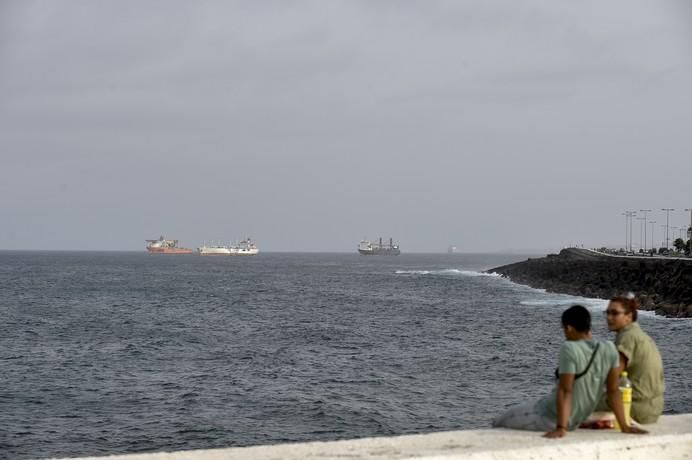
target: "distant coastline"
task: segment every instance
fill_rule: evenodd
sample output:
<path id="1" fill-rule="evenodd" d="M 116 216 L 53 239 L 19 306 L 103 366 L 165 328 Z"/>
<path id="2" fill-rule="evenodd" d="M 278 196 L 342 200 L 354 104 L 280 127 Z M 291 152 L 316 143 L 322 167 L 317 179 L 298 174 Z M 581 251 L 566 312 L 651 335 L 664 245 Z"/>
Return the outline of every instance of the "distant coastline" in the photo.
<path id="1" fill-rule="evenodd" d="M 692 259 L 680 259 L 633 257 L 615 257 L 604 255 L 585 249 L 569 248 L 563 250 L 558 254 L 552 254 L 539 258 L 530 258 L 524 261 L 494 268 L 486 271 L 498 273 L 515 282 L 554 292 L 587 297 L 608 299 L 612 296 L 632 291 L 640 298 L 643 310 L 648 310 L 667 317 L 686 318 L 692 317 Z"/>

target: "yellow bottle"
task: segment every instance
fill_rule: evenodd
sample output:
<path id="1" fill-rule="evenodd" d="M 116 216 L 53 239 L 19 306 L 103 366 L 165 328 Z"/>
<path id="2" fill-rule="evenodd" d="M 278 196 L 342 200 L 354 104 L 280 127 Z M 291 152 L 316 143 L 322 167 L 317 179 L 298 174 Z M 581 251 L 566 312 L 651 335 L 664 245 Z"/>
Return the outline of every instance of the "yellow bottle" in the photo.
<path id="1" fill-rule="evenodd" d="M 626 371 L 623 371 L 620 376 L 619 383 L 619 389 L 621 394 L 623 405 L 625 421 L 628 427 L 631 423 L 631 417 L 630 417 L 632 397 L 632 386 Z M 618 423 L 616 418 L 615 423 L 615 430 L 621 431 Z"/>

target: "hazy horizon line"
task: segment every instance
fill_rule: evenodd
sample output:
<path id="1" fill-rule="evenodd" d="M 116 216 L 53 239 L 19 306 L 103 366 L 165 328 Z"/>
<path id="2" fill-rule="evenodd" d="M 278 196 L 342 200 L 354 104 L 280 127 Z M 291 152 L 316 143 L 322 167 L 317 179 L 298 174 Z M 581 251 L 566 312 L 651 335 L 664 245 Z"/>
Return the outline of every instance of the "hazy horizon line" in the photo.
<path id="1" fill-rule="evenodd" d="M 108 250 L 98 249 L 68 248 L 55 249 L 35 248 L 26 248 L 14 249 L 0 248 L 0 252 L 83 252 L 106 253 L 135 253 L 148 254 L 154 256 L 179 256 L 200 255 L 195 252 L 187 254 L 149 254 L 146 250 L 124 249 L 112 249 Z M 417 254 L 422 255 L 440 254 L 451 255 L 478 254 L 505 254 L 528 255 L 534 255 L 543 253 L 548 254 L 552 250 L 524 249 L 505 249 L 507 250 L 484 251 L 459 251 L 452 253 L 445 251 L 409 251 L 403 252 L 399 255 Z M 276 253 L 295 254 L 354 254 L 358 255 L 358 251 L 322 250 L 263 250 L 259 254 L 272 254 Z"/>

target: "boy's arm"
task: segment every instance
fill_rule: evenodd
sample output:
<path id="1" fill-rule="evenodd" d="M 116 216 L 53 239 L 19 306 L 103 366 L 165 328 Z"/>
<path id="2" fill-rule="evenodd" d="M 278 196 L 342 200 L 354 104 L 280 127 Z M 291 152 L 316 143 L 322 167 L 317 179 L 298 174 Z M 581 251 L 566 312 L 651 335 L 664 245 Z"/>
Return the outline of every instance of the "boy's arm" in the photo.
<path id="1" fill-rule="evenodd" d="M 557 422 L 555 430 L 545 433 L 544 436 L 550 438 L 555 438 L 564 437 L 567 432 L 569 420 L 571 414 L 572 396 L 572 391 L 576 374 L 560 374 L 560 377 L 556 396 L 557 416 Z"/>

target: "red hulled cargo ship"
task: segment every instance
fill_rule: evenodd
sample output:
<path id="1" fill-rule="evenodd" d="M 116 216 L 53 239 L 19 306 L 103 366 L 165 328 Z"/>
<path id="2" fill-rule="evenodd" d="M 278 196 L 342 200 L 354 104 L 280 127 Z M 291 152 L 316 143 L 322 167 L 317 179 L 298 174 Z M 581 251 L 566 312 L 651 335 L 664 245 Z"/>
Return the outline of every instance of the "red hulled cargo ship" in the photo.
<path id="1" fill-rule="evenodd" d="M 158 254 L 192 254 L 192 249 L 178 247 L 178 240 L 173 240 L 165 239 L 162 234 L 158 240 L 146 240 L 146 248 L 149 253 Z"/>

